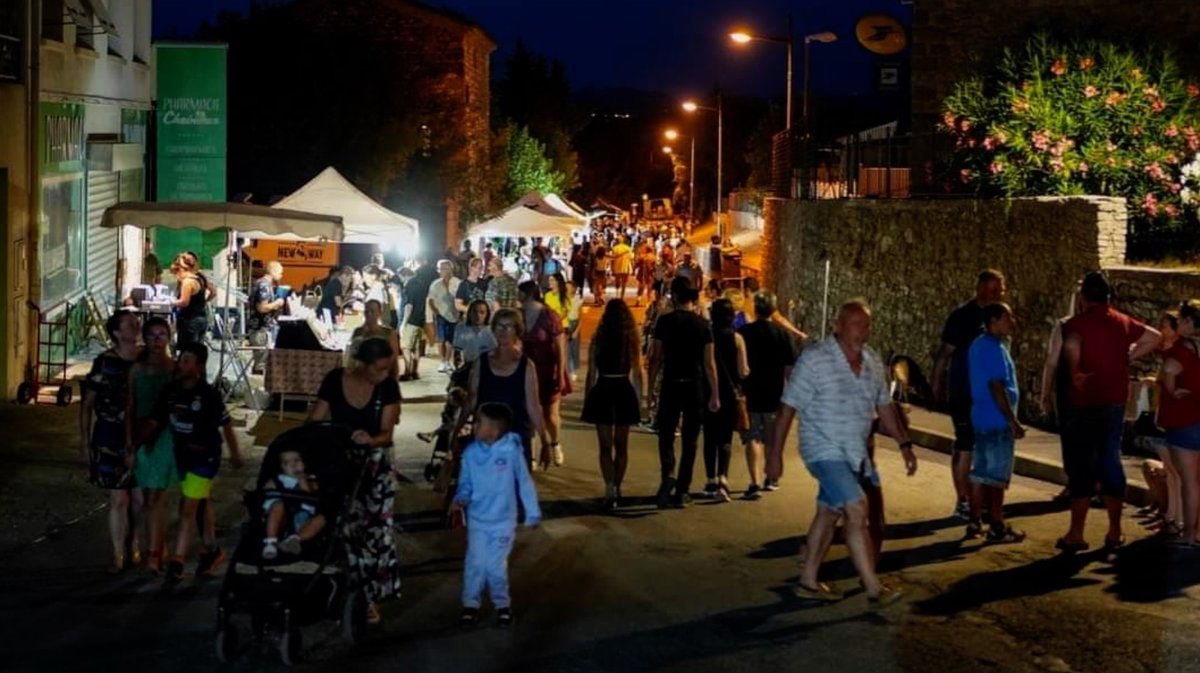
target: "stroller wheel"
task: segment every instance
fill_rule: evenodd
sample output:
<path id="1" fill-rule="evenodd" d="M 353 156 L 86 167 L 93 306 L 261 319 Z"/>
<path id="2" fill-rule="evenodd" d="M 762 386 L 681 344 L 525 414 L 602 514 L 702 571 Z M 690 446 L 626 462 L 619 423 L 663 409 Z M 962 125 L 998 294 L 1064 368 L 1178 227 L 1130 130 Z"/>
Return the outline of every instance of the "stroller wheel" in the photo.
<path id="1" fill-rule="evenodd" d="M 227 664 L 232 662 L 236 659 L 239 652 L 239 642 L 237 628 L 231 623 L 226 625 L 218 631 L 215 644 L 216 654 L 217 658 L 220 663 Z"/>
<path id="2" fill-rule="evenodd" d="M 367 601 L 361 590 L 354 590 L 346 595 L 343 605 L 341 621 L 341 635 L 344 641 L 353 645 L 360 641 L 365 633 L 367 621 Z"/>
<path id="3" fill-rule="evenodd" d="M 290 629 L 282 635 L 279 641 L 279 650 L 282 663 L 288 666 L 292 666 L 300 661 L 302 648 L 302 638 L 299 629 Z"/>

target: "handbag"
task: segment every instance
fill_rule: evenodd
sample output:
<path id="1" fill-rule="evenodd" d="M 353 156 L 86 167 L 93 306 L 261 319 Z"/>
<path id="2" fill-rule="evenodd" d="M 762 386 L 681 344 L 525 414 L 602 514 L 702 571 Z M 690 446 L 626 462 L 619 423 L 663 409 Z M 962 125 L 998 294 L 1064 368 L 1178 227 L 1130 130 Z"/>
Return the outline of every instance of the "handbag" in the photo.
<path id="1" fill-rule="evenodd" d="M 721 369 L 730 381 L 734 391 L 736 410 L 734 420 L 734 430 L 738 432 L 745 432 L 750 430 L 750 421 L 747 403 L 742 387 L 727 369 L 723 361 L 718 358 L 717 361 Z"/>

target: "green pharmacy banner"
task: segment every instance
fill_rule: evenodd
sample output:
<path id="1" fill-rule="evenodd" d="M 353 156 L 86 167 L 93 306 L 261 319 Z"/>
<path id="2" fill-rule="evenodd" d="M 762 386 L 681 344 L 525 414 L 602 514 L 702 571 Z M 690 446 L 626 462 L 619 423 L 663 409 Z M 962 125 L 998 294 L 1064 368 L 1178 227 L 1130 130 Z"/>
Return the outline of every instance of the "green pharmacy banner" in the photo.
<path id="1" fill-rule="evenodd" d="M 227 48 L 222 45 L 181 45 L 163 44 L 156 46 L 157 92 L 157 181 L 156 197 L 158 201 L 226 201 L 227 85 Z"/>

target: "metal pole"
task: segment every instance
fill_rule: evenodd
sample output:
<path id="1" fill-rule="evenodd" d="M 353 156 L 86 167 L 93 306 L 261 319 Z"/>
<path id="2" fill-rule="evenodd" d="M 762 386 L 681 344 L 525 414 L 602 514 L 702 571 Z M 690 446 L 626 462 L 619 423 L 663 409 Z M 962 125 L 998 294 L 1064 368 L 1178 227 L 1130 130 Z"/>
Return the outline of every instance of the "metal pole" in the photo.
<path id="1" fill-rule="evenodd" d="M 691 145 L 689 169 L 690 173 L 689 180 L 689 204 L 688 215 L 689 219 L 694 219 L 694 190 L 695 168 L 695 135 L 693 131 L 691 135 Z"/>
<path id="2" fill-rule="evenodd" d="M 826 336 L 828 317 L 828 306 L 831 260 L 826 258 L 825 263 L 824 290 L 823 297 L 822 320 L 821 337 L 823 341 Z"/>
<path id="3" fill-rule="evenodd" d="M 723 237 L 723 226 L 721 217 L 722 211 L 722 178 L 723 156 L 723 105 L 721 96 L 718 93 L 718 105 L 717 109 L 718 121 L 718 145 L 717 168 L 717 194 L 716 227 L 717 235 Z"/>
<path id="4" fill-rule="evenodd" d="M 808 133 L 809 104 L 810 74 L 810 40 L 806 36 L 804 42 L 803 77 L 803 93 L 802 116 L 805 123 L 805 133 Z"/>
<path id="5" fill-rule="evenodd" d="M 787 39 L 786 43 L 787 55 L 786 109 L 786 130 L 791 131 L 793 119 L 793 27 L 792 14 L 789 12 L 787 16 Z"/>

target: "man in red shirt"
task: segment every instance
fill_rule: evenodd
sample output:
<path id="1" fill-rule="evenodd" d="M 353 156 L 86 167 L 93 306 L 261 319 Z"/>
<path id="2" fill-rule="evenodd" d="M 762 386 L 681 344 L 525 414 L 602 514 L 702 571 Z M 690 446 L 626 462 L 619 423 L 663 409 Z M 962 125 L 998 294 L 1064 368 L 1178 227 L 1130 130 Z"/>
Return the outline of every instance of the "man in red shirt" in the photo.
<path id="1" fill-rule="evenodd" d="M 1123 543 L 1120 520 L 1126 484 L 1120 453 L 1124 419 L 1124 407 L 1128 394 L 1130 362 L 1150 354 L 1158 345 L 1161 333 L 1110 307 L 1111 286 L 1100 272 L 1085 275 L 1081 288 L 1082 313 L 1064 324 L 1065 339 L 1063 349 L 1071 376 L 1070 401 L 1076 413 L 1063 429 L 1064 449 L 1064 467 L 1068 476 L 1068 488 L 1072 497 L 1070 530 L 1056 544 L 1064 552 L 1078 552 L 1089 548 L 1084 536 L 1084 527 L 1091 499 L 1099 483 L 1109 518 L 1109 527 L 1104 546 L 1110 550 Z"/>

